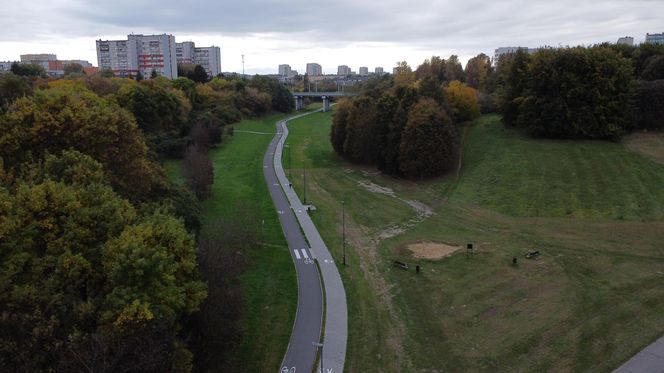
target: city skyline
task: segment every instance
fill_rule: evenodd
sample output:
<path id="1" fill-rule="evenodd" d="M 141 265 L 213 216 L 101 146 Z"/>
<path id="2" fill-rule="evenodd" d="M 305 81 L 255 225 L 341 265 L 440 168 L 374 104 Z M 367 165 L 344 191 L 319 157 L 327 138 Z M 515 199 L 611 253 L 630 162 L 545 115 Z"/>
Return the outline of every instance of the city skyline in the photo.
<path id="1" fill-rule="evenodd" d="M 290 64 L 293 70 L 306 71 L 306 63 L 317 62 L 322 66 L 324 74 L 336 73 L 338 65 L 347 65 L 356 71 L 360 66 L 381 66 L 390 71 L 397 61 L 406 60 L 413 68 L 434 54 L 446 58 L 452 54 L 457 54 L 462 62 L 482 52 L 492 57 L 495 48 L 511 46 L 531 47 L 568 45 L 573 46 L 616 41 L 620 36 L 633 36 L 635 43 L 644 42 L 646 33 L 664 32 L 664 26 L 658 16 L 664 9 L 664 3 L 645 0 L 633 1 L 591 1 L 580 3 L 565 0 L 554 3 L 539 1 L 507 1 L 485 4 L 476 0 L 461 4 L 444 1 L 432 2 L 415 0 L 406 5 L 395 1 L 386 1 L 379 4 L 360 4 L 344 1 L 333 4 L 316 4 L 298 1 L 282 1 L 278 3 L 251 0 L 240 5 L 199 2 L 200 13 L 193 12 L 192 5 L 168 0 L 155 7 L 153 2 L 126 2 L 122 0 L 106 4 L 63 0 L 53 4 L 40 1 L 7 4 L 0 18 L 7 31 L 0 36 L 0 60 L 17 60 L 20 54 L 35 53 L 53 53 L 64 59 L 96 60 L 95 40 L 118 40 L 130 33 L 175 35 L 177 42 L 196 40 L 197 44 L 221 46 L 222 71 L 241 72 L 244 53 L 246 74 L 274 74 L 277 64 Z M 134 9 L 129 14 L 122 9 Z"/>

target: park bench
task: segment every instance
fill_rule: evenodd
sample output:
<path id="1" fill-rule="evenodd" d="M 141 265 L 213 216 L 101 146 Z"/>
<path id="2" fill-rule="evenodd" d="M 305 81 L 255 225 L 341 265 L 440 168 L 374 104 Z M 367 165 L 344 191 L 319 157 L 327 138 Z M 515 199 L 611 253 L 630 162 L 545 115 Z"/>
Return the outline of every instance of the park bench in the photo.
<path id="1" fill-rule="evenodd" d="M 527 252 L 525 256 L 527 260 L 528 259 L 535 259 L 539 257 L 540 253 L 539 251 L 535 250 L 531 250 Z"/>
<path id="2" fill-rule="evenodd" d="M 398 261 L 395 260 L 393 263 L 395 266 L 400 268 L 404 270 L 407 270 L 408 268 L 408 264 Z"/>

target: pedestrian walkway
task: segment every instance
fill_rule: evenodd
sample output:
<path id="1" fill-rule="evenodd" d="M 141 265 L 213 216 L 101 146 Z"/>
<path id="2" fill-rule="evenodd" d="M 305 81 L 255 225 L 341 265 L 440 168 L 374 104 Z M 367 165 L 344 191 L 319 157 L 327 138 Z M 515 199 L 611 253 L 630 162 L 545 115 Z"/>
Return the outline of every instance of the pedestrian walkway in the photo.
<path id="1" fill-rule="evenodd" d="M 335 262 L 309 215 L 293 188 L 289 187 L 290 183 L 283 169 L 281 162 L 283 147 L 288 134 L 287 121 L 278 122 L 278 130 L 282 135 L 275 150 L 274 159 L 274 168 L 278 179 L 307 240 L 309 244 L 309 250 L 313 257 L 319 263 L 325 297 L 325 325 L 323 343 L 322 365 L 325 373 L 342 373 L 344 368 L 347 339 L 347 308 L 345 290 Z"/>
<path id="2" fill-rule="evenodd" d="M 614 373 L 664 373 L 664 337 L 661 337 L 629 360 L 624 364 L 614 371 Z"/>

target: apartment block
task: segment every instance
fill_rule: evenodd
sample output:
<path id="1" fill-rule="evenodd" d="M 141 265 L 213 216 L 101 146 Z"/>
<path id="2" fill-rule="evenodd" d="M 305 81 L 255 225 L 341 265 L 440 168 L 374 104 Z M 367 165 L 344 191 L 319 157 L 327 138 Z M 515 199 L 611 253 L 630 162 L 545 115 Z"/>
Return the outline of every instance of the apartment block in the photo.
<path id="1" fill-rule="evenodd" d="M 216 46 L 209 47 L 196 47 L 194 50 L 194 63 L 202 66 L 210 77 L 215 77 L 221 73 L 220 48 Z"/>
<path id="2" fill-rule="evenodd" d="M 138 50 L 136 38 L 129 40 L 122 40 L 108 41 L 97 40 L 96 43 L 98 65 L 100 69 L 111 69 L 116 76 L 125 77 L 136 76 L 139 71 L 138 60 Z"/>
<path id="3" fill-rule="evenodd" d="M 322 75 L 322 68 L 320 64 L 316 63 L 307 63 L 306 67 L 306 71 L 307 75 L 312 76 L 318 76 Z"/>
<path id="4" fill-rule="evenodd" d="M 292 71 L 291 66 L 287 64 L 280 64 L 278 67 L 278 74 L 283 77 L 289 77 Z"/>
<path id="5" fill-rule="evenodd" d="M 384 70 L 383 67 L 375 67 L 374 72 L 377 75 L 382 75 L 384 74 Z"/>
<path id="6" fill-rule="evenodd" d="M 652 34 L 647 33 L 645 42 L 647 43 L 658 44 L 664 44 L 664 33 L 660 33 Z"/>
<path id="7" fill-rule="evenodd" d="M 352 74 L 351 73 L 351 69 L 346 65 L 339 65 L 337 71 L 337 75 L 343 76 Z"/>
<path id="8" fill-rule="evenodd" d="M 368 76 L 368 67 L 364 67 L 364 66 L 359 68 L 359 75 L 364 76 Z"/>
<path id="9" fill-rule="evenodd" d="M 629 36 L 625 36 L 618 39 L 616 44 L 621 45 L 626 45 L 633 46 L 634 42 L 634 38 Z"/>
<path id="10" fill-rule="evenodd" d="M 177 78 L 177 66 L 175 42 L 175 36 L 166 34 L 154 35 L 129 34 L 128 41 L 135 40 L 137 49 L 138 61 L 138 70 L 146 77 L 151 76 L 153 71 L 158 75 L 171 79 Z"/>
<path id="11" fill-rule="evenodd" d="M 181 43 L 176 43 L 176 59 L 178 64 L 194 64 L 195 48 L 195 43 L 191 41 L 186 41 Z"/>

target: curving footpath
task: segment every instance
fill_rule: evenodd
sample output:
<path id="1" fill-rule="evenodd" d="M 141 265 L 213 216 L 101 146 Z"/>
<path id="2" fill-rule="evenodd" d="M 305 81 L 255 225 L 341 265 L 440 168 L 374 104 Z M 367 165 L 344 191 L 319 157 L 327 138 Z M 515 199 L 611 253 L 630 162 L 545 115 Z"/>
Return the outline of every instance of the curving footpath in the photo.
<path id="1" fill-rule="evenodd" d="M 347 308 L 345 291 L 335 262 L 308 214 L 286 176 L 281 163 L 283 147 L 288 134 L 287 121 L 311 114 L 307 113 L 286 119 L 277 123 L 277 134 L 270 144 L 264 158 L 264 174 L 296 267 L 298 290 L 298 305 L 293 329 L 286 354 L 281 365 L 280 373 L 311 372 L 315 363 L 317 348 L 312 344 L 319 341 L 323 344 L 322 365 L 323 373 L 341 373 L 344 367 L 347 338 Z M 321 327 L 323 323 L 323 303 L 325 308 L 325 330 L 321 336 Z"/>
<path id="2" fill-rule="evenodd" d="M 664 372 L 664 337 L 661 337 L 636 355 L 617 369 L 612 372 L 614 373 L 660 373 Z"/>

